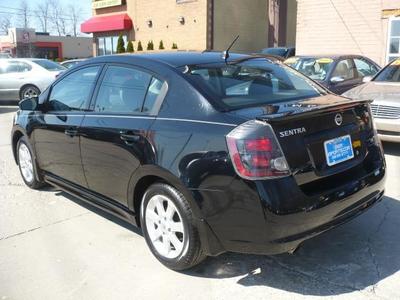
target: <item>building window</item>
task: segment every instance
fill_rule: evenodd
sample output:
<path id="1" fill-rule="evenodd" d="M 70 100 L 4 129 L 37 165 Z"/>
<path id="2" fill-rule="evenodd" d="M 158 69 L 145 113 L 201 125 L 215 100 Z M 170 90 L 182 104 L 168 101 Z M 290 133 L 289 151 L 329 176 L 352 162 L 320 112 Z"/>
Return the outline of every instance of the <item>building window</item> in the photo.
<path id="1" fill-rule="evenodd" d="M 117 45 L 119 36 L 110 36 L 108 37 L 98 37 L 97 40 L 97 54 L 98 56 L 116 54 L 117 52 Z M 127 36 L 123 34 L 123 39 L 126 47 L 127 44 Z"/>
<path id="2" fill-rule="evenodd" d="M 400 18 L 396 17 L 390 18 L 388 34 L 389 34 L 388 40 L 388 44 L 387 57 L 386 55 L 387 62 L 389 62 L 397 58 L 400 58 Z"/>

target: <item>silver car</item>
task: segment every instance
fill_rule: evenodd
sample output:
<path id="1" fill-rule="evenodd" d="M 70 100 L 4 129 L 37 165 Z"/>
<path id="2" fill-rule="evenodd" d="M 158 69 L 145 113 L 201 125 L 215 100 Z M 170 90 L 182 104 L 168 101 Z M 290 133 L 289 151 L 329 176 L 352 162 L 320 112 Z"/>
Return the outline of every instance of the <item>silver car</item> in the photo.
<path id="1" fill-rule="evenodd" d="M 373 100 L 371 107 L 379 137 L 382 141 L 400 142 L 400 59 L 397 59 L 389 64 L 383 69 L 370 81 L 362 85 L 352 89 L 342 95 L 354 99 L 368 99 Z"/>
<path id="2" fill-rule="evenodd" d="M 51 84 L 60 73 L 66 69 L 66 68 L 52 61 L 44 59 L 4 59 L 0 60 L 0 100 L 18 100 L 38 96 L 47 86 Z"/>
<path id="3" fill-rule="evenodd" d="M 70 60 L 67 60 L 60 63 L 60 64 L 68 69 L 71 68 L 76 65 L 83 61 L 85 61 L 85 59 L 74 59 Z"/>

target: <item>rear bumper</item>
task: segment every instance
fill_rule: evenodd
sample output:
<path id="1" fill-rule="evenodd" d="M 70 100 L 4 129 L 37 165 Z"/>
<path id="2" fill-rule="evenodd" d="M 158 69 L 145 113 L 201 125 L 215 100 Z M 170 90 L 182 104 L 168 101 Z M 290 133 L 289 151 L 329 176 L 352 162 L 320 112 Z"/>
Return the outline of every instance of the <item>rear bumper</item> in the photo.
<path id="1" fill-rule="evenodd" d="M 301 191 L 293 177 L 270 181 L 251 182 L 239 179 L 235 179 L 227 191 L 197 191 L 197 196 L 202 198 L 203 204 L 202 210 L 206 221 L 217 238 L 222 248 L 215 252 L 228 251 L 257 254 L 265 254 L 270 255 L 288 252 L 294 249 L 305 240 L 324 232 L 345 222 L 365 211 L 370 207 L 381 200 L 384 190 L 385 167 L 384 162 L 381 167 L 361 178 L 354 180 L 322 194 L 307 196 Z M 308 204 L 291 211 L 280 210 L 281 202 L 287 202 L 294 201 L 298 203 Z"/>

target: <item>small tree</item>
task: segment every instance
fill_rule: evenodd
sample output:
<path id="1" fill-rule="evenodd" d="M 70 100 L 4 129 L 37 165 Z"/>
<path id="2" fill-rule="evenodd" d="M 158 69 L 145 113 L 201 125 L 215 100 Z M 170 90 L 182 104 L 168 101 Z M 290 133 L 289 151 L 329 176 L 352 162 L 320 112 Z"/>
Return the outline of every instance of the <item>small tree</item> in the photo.
<path id="1" fill-rule="evenodd" d="M 133 53 L 134 51 L 134 49 L 132 41 L 129 41 L 127 45 L 126 52 Z"/>
<path id="2" fill-rule="evenodd" d="M 124 41 L 122 35 L 123 34 L 120 34 L 117 42 L 117 53 L 125 53 L 125 48 Z"/>
<path id="3" fill-rule="evenodd" d="M 149 41 L 147 45 L 147 50 L 154 50 L 154 45 L 153 41 Z"/>
<path id="4" fill-rule="evenodd" d="M 178 49 L 178 47 L 176 43 L 173 43 L 172 45 L 172 49 Z"/>
<path id="5" fill-rule="evenodd" d="M 159 44 L 159 48 L 160 50 L 164 50 L 165 49 L 162 39 Z"/>
<path id="6" fill-rule="evenodd" d="M 137 51 L 143 51 L 143 47 L 141 41 L 138 42 Z"/>

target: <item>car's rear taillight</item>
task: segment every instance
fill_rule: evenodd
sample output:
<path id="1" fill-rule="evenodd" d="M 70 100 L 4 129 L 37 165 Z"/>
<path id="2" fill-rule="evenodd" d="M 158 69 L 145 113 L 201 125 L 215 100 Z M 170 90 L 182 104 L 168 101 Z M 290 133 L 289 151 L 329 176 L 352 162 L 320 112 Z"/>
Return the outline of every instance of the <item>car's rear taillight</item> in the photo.
<path id="1" fill-rule="evenodd" d="M 267 179 L 287 176 L 290 175 L 289 167 L 274 133 L 270 125 L 260 121 L 255 120 L 251 120 L 237 127 L 228 134 L 226 138 L 230 156 L 236 172 L 242 177 L 248 179 Z"/>

